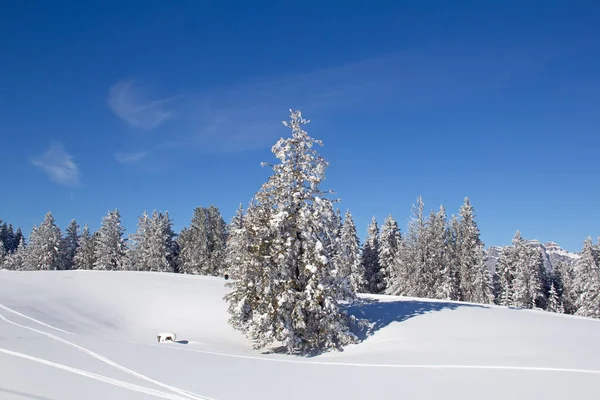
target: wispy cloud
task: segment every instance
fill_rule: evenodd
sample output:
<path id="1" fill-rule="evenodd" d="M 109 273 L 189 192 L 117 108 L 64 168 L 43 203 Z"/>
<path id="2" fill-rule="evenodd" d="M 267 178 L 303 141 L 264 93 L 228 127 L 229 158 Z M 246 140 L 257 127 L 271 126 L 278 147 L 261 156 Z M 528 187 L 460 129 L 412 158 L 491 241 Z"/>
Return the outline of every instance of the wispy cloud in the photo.
<path id="1" fill-rule="evenodd" d="M 147 155 L 147 153 L 145 152 L 129 152 L 131 153 L 123 152 L 116 152 L 115 155 L 116 160 L 121 164 L 129 165 L 138 163 L 144 159 Z"/>
<path id="2" fill-rule="evenodd" d="M 333 121 L 332 116 L 344 111 L 360 111 L 385 107 L 405 111 L 432 110 L 483 97 L 506 84 L 510 79 L 548 60 L 551 56 L 547 46 L 539 45 L 537 53 L 530 46 L 521 50 L 512 46 L 490 49 L 484 46 L 467 49 L 462 46 L 445 44 L 404 51 L 294 75 L 275 78 L 257 78 L 209 91 L 186 95 L 183 101 L 173 102 L 169 100 L 142 101 L 128 83 L 119 83 L 111 88 L 112 96 L 126 107 L 110 107 L 121 110 L 118 114 L 133 125 L 157 128 L 161 122 L 169 119 L 169 143 L 179 143 L 179 148 L 205 152 L 240 151 L 268 147 L 278 138 L 286 133 L 280 122 L 287 117 L 287 109 L 300 108 L 308 118 Z M 157 131 L 163 139 L 166 131 Z M 141 116 L 145 117 L 146 123 L 140 123 Z"/>
<path id="3" fill-rule="evenodd" d="M 109 88 L 109 93 L 107 103 L 113 112 L 120 118 L 134 127 L 144 129 L 152 129 L 164 122 L 173 117 L 173 113 L 169 108 L 169 103 L 173 102 L 177 98 L 150 99 L 146 96 L 143 90 L 135 86 L 132 81 L 120 81 Z"/>
<path id="4" fill-rule="evenodd" d="M 79 182 L 80 171 L 77 165 L 73 160 L 71 155 L 64 150 L 63 146 L 59 144 L 53 145 L 45 152 L 42 155 L 31 160 L 32 164 L 45 171 L 51 180 L 59 184 L 67 186 L 77 186 Z"/>

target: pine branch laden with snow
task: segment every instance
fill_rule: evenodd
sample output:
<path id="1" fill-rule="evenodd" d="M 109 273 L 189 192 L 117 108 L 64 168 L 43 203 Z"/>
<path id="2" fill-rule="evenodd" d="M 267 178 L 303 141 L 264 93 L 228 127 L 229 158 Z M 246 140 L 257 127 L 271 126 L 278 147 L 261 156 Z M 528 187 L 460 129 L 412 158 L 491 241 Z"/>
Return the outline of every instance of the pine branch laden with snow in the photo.
<path id="1" fill-rule="evenodd" d="M 95 258 L 93 269 L 100 270 L 124 270 L 127 264 L 126 251 L 126 243 L 123 237 L 124 229 L 121 224 L 119 209 L 107 213 L 109 214 L 102 219 L 102 224 L 98 232 L 95 242 L 94 254 Z"/>
<path id="2" fill-rule="evenodd" d="M 60 269 L 60 256 L 59 251 L 61 239 L 61 234 L 60 229 L 56 226 L 54 218 L 49 211 L 45 216 L 44 220 L 39 227 L 34 227 L 31 233 L 29 241 L 30 242 L 26 252 L 24 269 L 31 270 L 55 270 Z"/>
<path id="3" fill-rule="evenodd" d="M 225 298 L 229 303 L 230 323 L 240 330 L 259 348 L 279 341 L 288 351 L 306 353 L 340 347 L 356 340 L 349 328 L 349 319 L 339 306 L 341 299 L 352 297 L 351 286 L 347 278 L 340 275 L 335 255 L 339 254 L 337 232 L 339 228 L 332 202 L 319 187 L 325 176 L 326 162 L 313 147 L 323 143 L 310 137 L 301 127 L 308 122 L 299 111 L 292 111 L 290 121 L 283 123 L 292 130 L 292 137 L 280 139 L 271 149 L 280 162 L 272 167 L 273 173 L 256 194 L 244 217 L 243 228 L 234 235 L 239 243 L 232 272 L 237 279 L 228 283 L 232 290 Z"/>
<path id="4" fill-rule="evenodd" d="M 373 217 L 368 229 L 368 234 L 362 252 L 362 263 L 365 274 L 365 285 L 364 290 L 368 293 L 379 293 L 384 289 L 384 281 L 379 260 L 380 245 L 379 228 L 375 217 Z"/>

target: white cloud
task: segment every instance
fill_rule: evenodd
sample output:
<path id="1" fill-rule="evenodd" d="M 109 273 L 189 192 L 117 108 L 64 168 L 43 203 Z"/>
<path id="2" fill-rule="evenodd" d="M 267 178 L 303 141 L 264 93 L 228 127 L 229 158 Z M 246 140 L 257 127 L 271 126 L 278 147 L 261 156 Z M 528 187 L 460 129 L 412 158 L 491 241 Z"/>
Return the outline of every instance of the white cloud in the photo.
<path id="1" fill-rule="evenodd" d="M 40 156 L 31 160 L 32 164 L 40 168 L 47 173 L 50 179 L 55 182 L 67 186 L 75 186 L 79 184 L 79 177 L 80 173 L 78 167 L 72 159 L 72 156 L 68 154 L 60 143 L 52 146 Z"/>
<path id="2" fill-rule="evenodd" d="M 173 112 L 167 109 L 167 105 L 177 98 L 167 98 L 155 100 L 148 100 L 141 91 L 133 85 L 132 81 L 121 81 L 109 88 L 109 95 L 107 100 L 107 104 L 118 117 L 135 127 L 143 129 L 153 129 L 173 116 Z"/>
<path id="3" fill-rule="evenodd" d="M 115 152 L 115 157 L 118 162 L 122 164 L 135 164 L 139 162 L 148 155 L 147 154 L 146 152 L 133 152 L 129 153 L 121 152 L 117 152 L 116 154 Z"/>

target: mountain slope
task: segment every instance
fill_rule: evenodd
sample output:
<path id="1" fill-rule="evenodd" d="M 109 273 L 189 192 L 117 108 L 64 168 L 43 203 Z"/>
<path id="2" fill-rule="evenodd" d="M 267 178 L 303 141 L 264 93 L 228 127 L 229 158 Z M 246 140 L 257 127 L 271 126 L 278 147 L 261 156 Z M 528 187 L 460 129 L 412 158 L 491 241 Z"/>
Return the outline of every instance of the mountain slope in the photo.
<path id="1" fill-rule="evenodd" d="M 580 257 L 578 253 L 573 253 L 563 249 L 556 242 L 548 242 L 543 244 L 536 240 L 527 240 L 528 243 L 540 249 L 542 253 L 544 262 L 544 266 L 546 270 L 551 272 L 558 263 L 563 263 L 567 265 L 574 265 Z M 486 265 L 491 272 L 495 271 L 496 264 L 502 252 L 507 246 L 501 247 L 493 246 L 485 250 Z"/>
<path id="2" fill-rule="evenodd" d="M 340 352 L 333 352 L 310 358 L 253 351 L 243 336 L 227 324 L 224 281 L 217 278 L 148 273 L 83 271 L 21 272 L 0 271 L 0 399 L 137 399 L 156 398 L 185 399 L 281 399 L 443 398 L 449 399 L 562 398 L 598 398 L 600 373 L 600 321 L 541 312 L 453 302 L 444 302 L 386 296 L 363 296 L 361 305 L 351 308 L 352 313 L 369 320 L 372 325 L 370 334 L 362 333 L 363 341 Z M 157 344 L 156 332 L 174 331 L 181 343 Z"/>

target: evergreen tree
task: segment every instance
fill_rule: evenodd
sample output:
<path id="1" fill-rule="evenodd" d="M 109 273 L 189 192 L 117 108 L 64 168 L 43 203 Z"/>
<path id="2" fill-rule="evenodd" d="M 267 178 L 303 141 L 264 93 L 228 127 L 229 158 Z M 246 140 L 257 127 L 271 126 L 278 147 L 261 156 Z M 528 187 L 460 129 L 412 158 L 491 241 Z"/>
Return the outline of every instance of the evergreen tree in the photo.
<path id="1" fill-rule="evenodd" d="M 187 274 L 218 275 L 222 274 L 225 267 L 225 250 L 227 238 L 227 230 L 226 225 L 217 207 L 211 206 L 207 208 L 200 207 L 196 208 L 189 228 L 181 232 L 179 243 L 181 250 L 180 256 L 182 265 L 182 272 Z"/>
<path id="2" fill-rule="evenodd" d="M 476 274 L 473 286 L 474 289 L 472 301 L 477 303 L 486 304 L 492 304 L 494 300 L 493 279 L 485 263 L 483 252 L 484 254 L 483 243 L 479 250 L 480 255 L 476 256 L 481 260 L 480 264 L 476 268 Z"/>
<path id="3" fill-rule="evenodd" d="M 483 244 L 480 238 L 480 232 L 475 219 L 474 210 L 468 198 L 465 198 L 462 206 L 460 209 L 460 219 L 458 224 L 457 241 L 457 261 L 459 266 L 460 276 L 460 296 L 461 300 L 471 302 L 476 302 L 476 296 L 480 299 L 486 298 L 486 294 L 482 293 L 484 283 L 485 275 L 481 269 L 485 267 L 483 260 Z"/>
<path id="4" fill-rule="evenodd" d="M 4 243 L 1 239 L 0 242 L 0 269 L 4 268 L 4 262 L 9 253 L 7 252 L 5 248 Z"/>
<path id="5" fill-rule="evenodd" d="M 245 248 L 244 223 L 244 209 L 241 203 L 230 223 L 228 230 L 229 234 L 227 238 L 225 260 L 225 273 L 235 280 L 239 270 L 238 266 L 242 265 L 242 259 L 246 250 Z"/>
<path id="6" fill-rule="evenodd" d="M 5 221 L 3 223 L 1 219 L 0 221 L 0 242 L 2 242 L 2 249 L 0 249 L 0 252 L 8 253 L 11 250 L 10 246 L 12 242 L 12 238 L 10 236 L 8 226 Z"/>
<path id="7" fill-rule="evenodd" d="M 436 213 L 431 211 L 425 231 L 425 240 L 426 244 L 425 253 L 425 269 L 424 296 L 430 298 L 448 298 L 454 294 L 451 293 L 455 278 L 452 273 L 452 267 L 449 263 L 450 258 L 447 246 L 448 241 L 447 217 L 444 206 L 440 206 L 440 210 Z"/>
<path id="8" fill-rule="evenodd" d="M 516 270 L 518 255 L 515 250 L 516 244 L 523 240 L 518 230 L 512 240 L 512 246 L 504 248 L 498 260 L 496 268 L 498 287 L 498 296 L 496 300 L 498 305 L 509 306 L 514 305 L 514 300 L 515 296 L 514 291 L 514 283 L 517 272 Z"/>
<path id="9" fill-rule="evenodd" d="M 126 256 L 126 243 L 123 237 L 124 229 L 121 223 L 119 210 L 109 211 L 106 217 L 104 217 L 95 242 L 94 255 L 95 256 L 94 269 L 99 270 L 124 270 L 127 263 Z"/>
<path id="10" fill-rule="evenodd" d="M 11 248 L 12 249 L 11 252 L 13 252 L 17 250 L 22 240 L 24 240 L 24 236 L 20 227 L 19 228 L 18 227 L 14 236 L 13 241 Z"/>
<path id="11" fill-rule="evenodd" d="M 222 275 L 225 269 L 226 245 L 228 233 L 227 230 L 227 225 L 222 217 L 218 208 L 211 204 L 207 211 L 209 231 L 208 240 L 208 253 L 207 274 L 212 275 Z"/>
<path id="12" fill-rule="evenodd" d="M 577 295 L 576 305 L 577 309 L 574 315 L 590 317 L 600 318 L 600 267 L 598 261 L 598 256 L 589 236 L 585 241 L 581 252 L 581 256 L 578 260 L 575 270 L 575 280 L 574 284 Z"/>
<path id="13" fill-rule="evenodd" d="M 78 245 L 73 262 L 74 260 L 74 268 L 76 269 L 89 270 L 93 269 L 96 261 L 95 246 L 95 239 L 90 233 L 88 225 L 86 224 L 83 229 L 81 234 L 78 240 Z"/>
<path id="14" fill-rule="evenodd" d="M 460 280 L 457 257 L 457 242 L 458 222 L 457 218 L 453 215 L 449 224 L 446 230 L 444 242 L 445 242 L 445 247 L 443 255 L 443 266 L 441 272 L 440 281 L 436 293 L 437 298 L 449 300 L 459 300 L 460 296 Z M 446 219 L 444 215 L 443 220 Z"/>
<path id="15" fill-rule="evenodd" d="M 401 264 L 403 269 L 400 281 L 400 288 L 396 294 L 401 295 L 419 297 L 425 297 L 428 290 L 426 286 L 428 281 L 427 272 L 426 256 L 427 252 L 426 223 L 424 216 L 424 204 L 421 196 L 417 197 L 417 203 L 413 205 L 411 210 L 412 216 L 410 221 L 408 227 L 403 254 L 403 259 Z"/>
<path id="16" fill-rule="evenodd" d="M 21 236 L 19 244 L 16 250 L 6 256 L 3 267 L 8 270 L 24 270 L 25 266 L 26 248 L 23 236 Z"/>
<path id="17" fill-rule="evenodd" d="M 79 243 L 79 226 L 74 218 L 70 223 L 65 232 L 65 237 L 61 240 L 60 253 L 60 259 L 61 269 L 69 270 L 74 268 L 74 259 Z"/>
<path id="18" fill-rule="evenodd" d="M 173 242 L 175 234 L 172 229 L 172 223 L 167 213 L 164 214 L 154 211 L 150 219 L 145 211 L 139 219 L 137 234 L 132 235 L 132 244 L 129 250 L 129 255 L 130 269 L 140 271 L 173 272 L 175 268 L 175 263 L 173 251 Z"/>
<path id="19" fill-rule="evenodd" d="M 373 217 L 371 223 L 368 227 L 368 235 L 363 247 L 362 256 L 362 263 L 365 274 L 365 291 L 368 293 L 379 293 L 380 288 L 383 284 L 383 280 L 380 271 L 381 267 L 379 261 L 379 251 L 380 245 L 379 232 L 379 228 L 375 217 Z"/>
<path id="20" fill-rule="evenodd" d="M 394 285 L 397 280 L 396 272 L 400 257 L 401 245 L 402 240 L 399 228 L 395 219 L 390 215 L 387 216 L 381 229 L 379 252 L 379 261 L 380 269 L 374 280 L 376 284 L 377 293 L 389 292 L 390 288 Z"/>
<path id="21" fill-rule="evenodd" d="M 319 187 L 325 176 L 326 162 L 312 147 L 322 143 L 310 137 L 300 126 L 306 123 L 299 111 L 295 111 L 286 125 L 292 129 L 292 137 L 279 140 L 271 149 L 280 162 L 273 166 L 273 174 L 256 194 L 244 219 L 244 250 L 236 271 L 237 280 L 228 282 L 232 290 L 227 296 L 232 325 L 246 334 L 259 348 L 275 341 L 281 341 L 290 352 L 308 352 L 339 347 L 356 340 L 348 325 L 348 318 L 338 304 L 339 299 L 346 296 L 343 290 L 349 290 L 348 280 L 337 276 L 338 269 L 335 263 L 335 232 L 336 218 L 332 202 Z"/>
<path id="22" fill-rule="evenodd" d="M 541 272 L 543 267 L 543 261 L 542 254 L 539 248 L 529 245 L 523 238 L 519 237 L 519 240 L 515 242 L 515 276 L 513 284 L 514 294 L 513 305 L 523 308 L 541 308 L 544 300 L 543 291 L 543 285 Z"/>
<path id="23" fill-rule="evenodd" d="M 60 256 L 59 251 L 61 239 L 60 227 L 56 226 L 54 218 L 49 211 L 45 216 L 44 220 L 39 227 L 34 227 L 31 233 L 29 246 L 27 248 L 25 264 L 27 269 L 52 270 L 56 270 L 60 268 Z"/>
<path id="24" fill-rule="evenodd" d="M 564 310 L 563 305 L 554 285 L 552 282 L 551 287 L 549 292 L 547 308 L 546 309 L 551 312 L 560 313 L 564 313 Z"/>
<path id="25" fill-rule="evenodd" d="M 360 245 L 355 224 L 351 213 L 347 210 L 340 232 L 340 247 L 337 255 L 338 273 L 340 277 L 345 277 L 348 279 L 352 292 L 357 293 L 363 288 L 365 283 L 364 276 L 364 269 L 361 260 Z"/>

